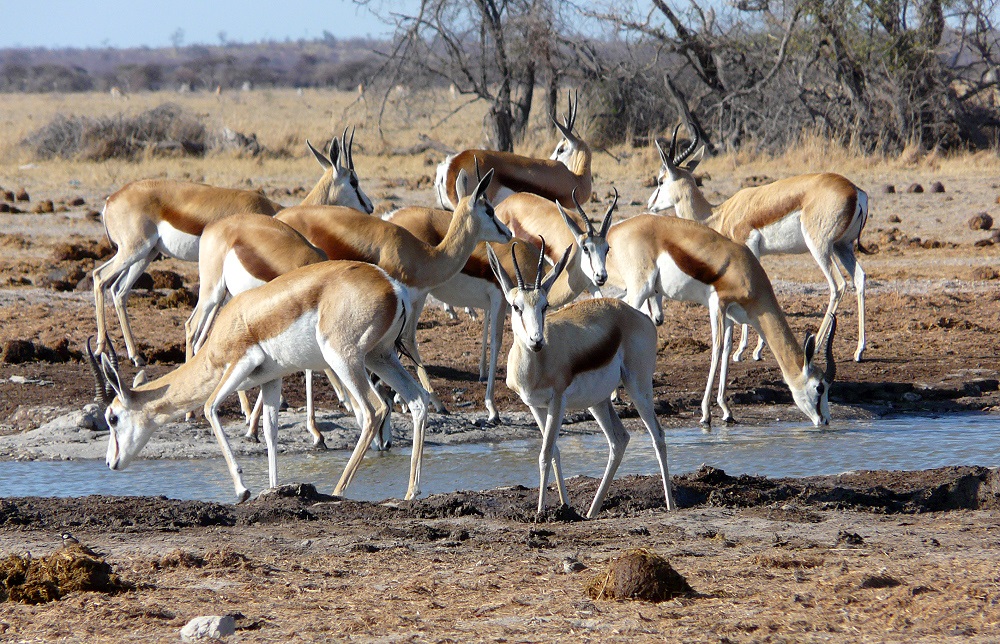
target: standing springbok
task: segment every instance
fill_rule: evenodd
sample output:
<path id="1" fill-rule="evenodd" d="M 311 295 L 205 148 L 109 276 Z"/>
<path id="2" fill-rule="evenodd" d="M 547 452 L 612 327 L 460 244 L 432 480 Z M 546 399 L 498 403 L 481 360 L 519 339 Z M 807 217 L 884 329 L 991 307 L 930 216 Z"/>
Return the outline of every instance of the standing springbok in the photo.
<path id="1" fill-rule="evenodd" d="M 300 268 L 234 297 L 218 314 L 204 344 L 191 360 L 154 381 L 125 386 L 113 362 L 103 353 L 99 365 L 88 344 L 88 353 L 103 401 L 110 433 L 106 462 L 111 470 L 122 470 L 135 458 L 157 428 L 202 405 L 226 459 L 239 503 L 250 497 L 219 419 L 219 405 L 235 391 L 261 385 L 265 408 L 264 423 L 268 457 L 270 487 L 277 486 L 277 412 L 283 376 L 306 369 L 332 369 L 355 400 L 354 412 L 363 432 L 333 493 L 341 495 L 350 483 L 367 448 L 390 410 L 368 378 L 371 370 L 405 399 L 413 419 L 413 448 L 407 500 L 418 496 L 428 395 L 400 364 L 395 348 L 411 311 L 408 289 L 376 266 L 360 262 L 322 262 Z"/>
<path id="2" fill-rule="evenodd" d="M 161 254 L 187 261 L 197 261 L 201 233 L 209 223 L 234 214 L 247 212 L 273 215 L 283 207 L 255 191 L 221 188 L 200 184 L 167 180 L 143 180 L 129 183 L 107 199 L 102 213 L 106 234 L 118 250 L 112 259 L 93 270 L 93 282 L 97 322 L 97 353 L 103 353 L 107 330 L 104 300 L 105 290 L 110 290 L 124 338 L 129 358 L 138 366 L 145 364 L 145 358 L 138 352 L 127 314 L 127 300 L 134 284 L 157 254 Z M 338 204 L 372 213 L 373 205 L 359 184 L 352 156 L 353 134 L 348 141 L 345 129 L 343 144 L 335 138 L 331 141 L 328 158 L 307 141 L 307 146 L 324 169 L 323 175 L 302 203 L 307 205 Z"/>
<path id="3" fill-rule="evenodd" d="M 470 149 L 448 157 L 437 168 L 435 187 L 439 205 L 446 209 L 453 210 L 458 199 L 454 189 L 459 171 L 473 177 L 477 164 L 485 171 L 492 170 L 495 176 L 488 196 L 495 206 L 515 192 L 530 192 L 561 203 L 567 207 L 573 205 L 572 194 L 575 189 L 580 200 L 584 202 L 590 198 L 592 187 L 591 161 L 593 156 L 590 147 L 573 132 L 576 120 L 579 98 L 574 102 L 571 95 L 565 124 L 552 119 L 563 136 L 549 160 L 529 157 L 501 151 Z"/>
<path id="4" fill-rule="evenodd" d="M 822 372 L 813 362 L 817 338 L 809 333 L 801 347 L 795 339 L 764 270 L 749 249 L 699 223 L 673 217 L 642 214 L 627 219 L 611 227 L 608 233 L 607 283 L 626 290 L 625 300 L 638 310 L 649 304 L 653 321 L 658 325 L 664 320 L 659 298 L 701 303 L 710 309 L 712 348 L 711 364 L 702 405 L 701 424 L 710 425 L 710 405 L 712 386 L 721 361 L 717 402 L 723 411 L 723 422 L 733 422 L 733 416 L 725 399 L 728 370 L 727 356 L 731 346 L 732 321 L 751 324 L 770 345 L 795 402 L 816 426 L 829 423 L 828 393 L 837 371 L 832 350 L 836 323 L 834 317 L 828 332 L 826 348 L 826 371 Z"/>
<path id="5" fill-rule="evenodd" d="M 611 401 L 611 394 L 623 383 L 653 441 L 662 477 L 667 511 L 675 508 L 668 470 L 664 434 L 655 415 L 652 384 L 655 367 L 657 335 L 654 325 L 642 314 L 619 300 L 600 298 L 577 302 L 548 314 L 548 293 L 566 263 L 570 250 L 569 246 L 543 282 L 541 257 L 533 287 L 527 286 L 515 260 L 515 284 L 489 248 L 490 263 L 512 309 L 511 319 L 514 341 L 508 356 L 506 384 L 529 407 L 542 434 L 542 445 L 538 461 L 540 482 L 537 512 L 543 512 L 550 464 L 554 465 L 561 504 L 569 505 L 556 443 L 566 410 L 590 409 L 609 442 L 609 456 L 605 471 L 587 515 L 591 519 L 600 511 L 609 486 L 618 468 L 630 435 L 619 418 Z"/>
<path id="6" fill-rule="evenodd" d="M 648 202 L 649 211 L 658 212 L 673 207 L 678 217 L 701 222 L 737 242 L 747 245 L 757 258 L 769 254 L 812 254 L 830 287 L 830 301 L 818 333 L 821 338 L 826 333 L 847 285 L 834 258 L 852 278 L 857 293 L 859 334 L 854 360 L 860 362 L 866 345 L 865 328 L 865 272 L 856 259 L 853 248 L 856 243 L 860 247 L 860 236 L 868 217 L 868 195 L 845 177 L 832 173 L 805 174 L 784 179 L 762 186 L 742 189 L 722 204 L 712 207 L 698 187 L 692 173 L 699 162 L 702 149 L 685 165 L 681 166 L 699 142 L 697 127 L 689 126 L 695 137 L 682 155 L 675 156 L 678 124 L 667 152 L 656 142 L 661 161 L 658 183 Z M 738 360 L 747 344 L 748 330 L 744 324 L 742 338 L 733 359 Z M 752 357 L 759 360 L 764 343 L 762 337 Z"/>
<path id="7" fill-rule="evenodd" d="M 415 301 L 425 296 L 429 290 L 449 280 L 465 266 L 479 241 L 508 242 L 512 233 L 496 217 L 485 192 L 494 173 L 489 170 L 470 194 L 466 174 L 462 171 L 457 178 L 459 201 L 446 234 L 439 244 L 432 246 L 422 241 L 405 229 L 376 217 L 370 217 L 349 208 L 299 206 L 286 209 L 275 217 L 290 225 L 327 254 L 330 259 L 349 259 L 374 263 L 408 286 Z M 433 405 L 438 412 L 446 413 L 445 407 L 433 390 L 416 343 L 417 318 L 413 316 L 408 322 L 401 341 L 406 351 L 415 360 L 421 385 L 430 392 Z"/>

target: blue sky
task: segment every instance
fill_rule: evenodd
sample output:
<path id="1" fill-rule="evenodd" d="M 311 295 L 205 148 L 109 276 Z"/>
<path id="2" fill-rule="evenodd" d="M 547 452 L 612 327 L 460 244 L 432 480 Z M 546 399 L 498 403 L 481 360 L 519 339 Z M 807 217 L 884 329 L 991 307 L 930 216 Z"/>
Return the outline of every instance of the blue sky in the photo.
<path id="1" fill-rule="evenodd" d="M 0 30 L 0 48 L 17 47 L 160 47 L 172 45 L 174 36 L 183 32 L 183 44 L 220 44 L 220 31 L 228 41 L 253 42 L 264 40 L 309 39 L 321 38 L 325 29 L 338 38 L 372 35 L 379 38 L 390 33 L 365 7 L 359 7 L 349 0 L 151 0 L 139 0 L 82 2 L 78 0 L 0 0 L 0 14 L 4 26 Z M 389 7 L 400 4 L 391 1 L 374 0 L 374 6 Z"/>

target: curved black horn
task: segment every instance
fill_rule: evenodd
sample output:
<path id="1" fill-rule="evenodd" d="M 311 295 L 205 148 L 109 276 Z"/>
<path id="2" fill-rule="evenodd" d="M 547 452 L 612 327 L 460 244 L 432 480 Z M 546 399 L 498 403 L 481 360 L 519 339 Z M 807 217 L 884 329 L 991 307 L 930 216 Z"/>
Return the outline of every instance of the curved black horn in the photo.
<path id="1" fill-rule="evenodd" d="M 692 140 L 684 152 L 674 159 L 674 164 L 678 165 L 688 158 L 693 152 L 698 144 L 700 139 L 698 129 L 692 122 L 688 122 L 687 126 L 692 134 Z"/>
<path id="2" fill-rule="evenodd" d="M 525 291 L 525 287 L 522 273 L 519 267 L 516 255 L 517 255 L 516 250 L 517 242 L 513 242 L 511 250 L 511 256 L 514 268 L 518 288 Z"/>
<path id="3" fill-rule="evenodd" d="M 834 314 L 831 319 L 831 323 L 825 351 L 826 367 L 825 378 L 827 383 L 831 383 L 835 380 L 836 374 L 836 363 L 833 352 L 833 343 L 837 324 L 836 315 Z"/>
<path id="4" fill-rule="evenodd" d="M 95 396 L 94 401 L 99 403 L 106 407 L 111 403 L 114 397 L 110 387 L 93 351 L 91 345 L 92 335 L 87 340 L 86 346 L 87 350 L 87 355 L 90 368 L 95 378 Z"/>
<path id="5" fill-rule="evenodd" d="M 473 155 L 475 168 L 476 176 L 477 183 L 481 181 L 482 179 L 478 157 L 477 155 Z"/>
<path id="6" fill-rule="evenodd" d="M 586 226 L 587 230 L 589 236 L 593 236 L 596 234 L 590 221 L 589 218 L 577 198 L 576 193 L 577 188 L 574 187 L 571 194 L 574 203 Z"/>
<path id="7" fill-rule="evenodd" d="M 614 198 L 613 202 L 606 212 L 601 228 L 600 237 L 606 237 L 611 223 L 612 214 L 616 208 L 619 197 L 619 194 L 616 187 L 614 187 Z"/>
<path id="8" fill-rule="evenodd" d="M 348 165 L 349 169 L 354 170 L 353 151 L 353 144 L 355 132 L 355 128 L 353 125 L 351 128 L 350 142 L 345 145 L 347 151 Z"/>
<path id="9" fill-rule="evenodd" d="M 534 287 L 536 290 L 540 288 L 541 284 L 545 254 L 545 238 L 540 236 L 541 242 L 541 248 L 539 256 L 536 277 L 536 281 Z"/>
<path id="10" fill-rule="evenodd" d="M 677 124 L 674 128 L 670 145 L 668 152 L 668 155 L 673 165 L 677 165 L 676 158 L 676 147 L 677 135 L 680 128 L 682 124 Z"/>

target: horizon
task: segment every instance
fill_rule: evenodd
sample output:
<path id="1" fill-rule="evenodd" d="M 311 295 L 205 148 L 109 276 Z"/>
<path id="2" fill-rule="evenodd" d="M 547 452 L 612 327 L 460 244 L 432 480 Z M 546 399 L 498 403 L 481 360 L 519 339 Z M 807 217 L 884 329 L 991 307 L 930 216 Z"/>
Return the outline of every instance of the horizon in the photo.
<path id="1" fill-rule="evenodd" d="M 261 0 L 218 0 L 208 3 L 179 0 L 168 5 L 154 0 L 132 0 L 127 9 L 100 2 L 81 12 L 82 4 L 63 0 L 37 0 L 31 3 L 4 1 L 0 2 L 4 16 L 5 28 L 0 33 L 0 49 L 116 49 L 176 47 L 312 40 L 320 40 L 330 34 L 338 39 L 365 38 L 385 39 L 394 31 L 374 16 L 368 8 L 346 0 L 338 1 L 302 0 L 282 5 L 280 14 L 274 11 L 274 3 Z M 380 9 L 384 4 L 378 0 L 372 5 Z"/>

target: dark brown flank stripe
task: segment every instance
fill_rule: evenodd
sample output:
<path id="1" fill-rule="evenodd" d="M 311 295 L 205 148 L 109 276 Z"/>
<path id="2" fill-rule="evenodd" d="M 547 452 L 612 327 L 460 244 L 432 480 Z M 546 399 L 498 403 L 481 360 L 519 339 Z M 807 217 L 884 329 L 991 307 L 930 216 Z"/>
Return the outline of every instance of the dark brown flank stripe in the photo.
<path id="1" fill-rule="evenodd" d="M 497 168 L 483 159 L 480 159 L 480 173 L 485 173 L 492 167 L 495 171 L 494 182 L 498 182 L 505 187 L 515 192 L 526 192 L 549 198 L 550 196 L 545 186 L 540 185 L 532 180 L 532 176 L 524 177 L 503 173 Z M 468 164 L 468 168 L 474 168 L 473 151 L 464 151 L 458 155 L 450 166 L 447 181 L 449 197 L 452 196 L 459 171 Z M 553 161 L 552 170 L 564 170 L 567 181 L 573 176 L 572 172 L 561 163 Z M 474 177 L 470 176 L 470 181 L 475 181 Z M 539 161 L 548 163 L 548 159 Z"/>
<path id="2" fill-rule="evenodd" d="M 623 333 L 621 328 L 615 326 L 609 330 L 609 334 L 594 346 L 594 350 L 579 356 L 571 365 L 572 377 L 585 372 L 598 369 L 608 364 L 616 355 L 621 344 Z"/>
<path id="3" fill-rule="evenodd" d="M 350 245 L 343 243 L 337 235 L 333 235 L 322 229 L 318 228 L 308 230 L 306 236 L 312 243 L 325 252 L 330 260 L 342 260 L 369 261 L 369 258 L 363 255 Z"/>
<path id="4" fill-rule="evenodd" d="M 662 243 L 665 249 L 682 272 L 705 284 L 712 285 L 719 279 L 720 275 L 709 265 L 694 257 L 679 246 L 668 239 L 664 239 Z"/>
<path id="5" fill-rule="evenodd" d="M 239 261 L 244 268 L 252 276 L 264 282 L 269 282 L 281 274 L 271 264 L 266 257 L 264 257 L 257 253 L 253 246 L 244 244 L 242 241 L 237 241 L 233 248 Z"/>
<path id="6" fill-rule="evenodd" d="M 185 213 L 165 205 L 162 208 L 163 219 L 177 230 L 191 235 L 200 236 L 204 229 L 205 224 L 197 219 L 189 216 Z"/>
<path id="7" fill-rule="evenodd" d="M 842 219 L 842 224 L 837 232 L 836 237 L 838 239 L 842 237 L 847 231 L 854 219 L 857 213 L 858 197 L 857 191 L 853 190 L 847 201 L 849 206 L 848 210 L 850 216 Z"/>

